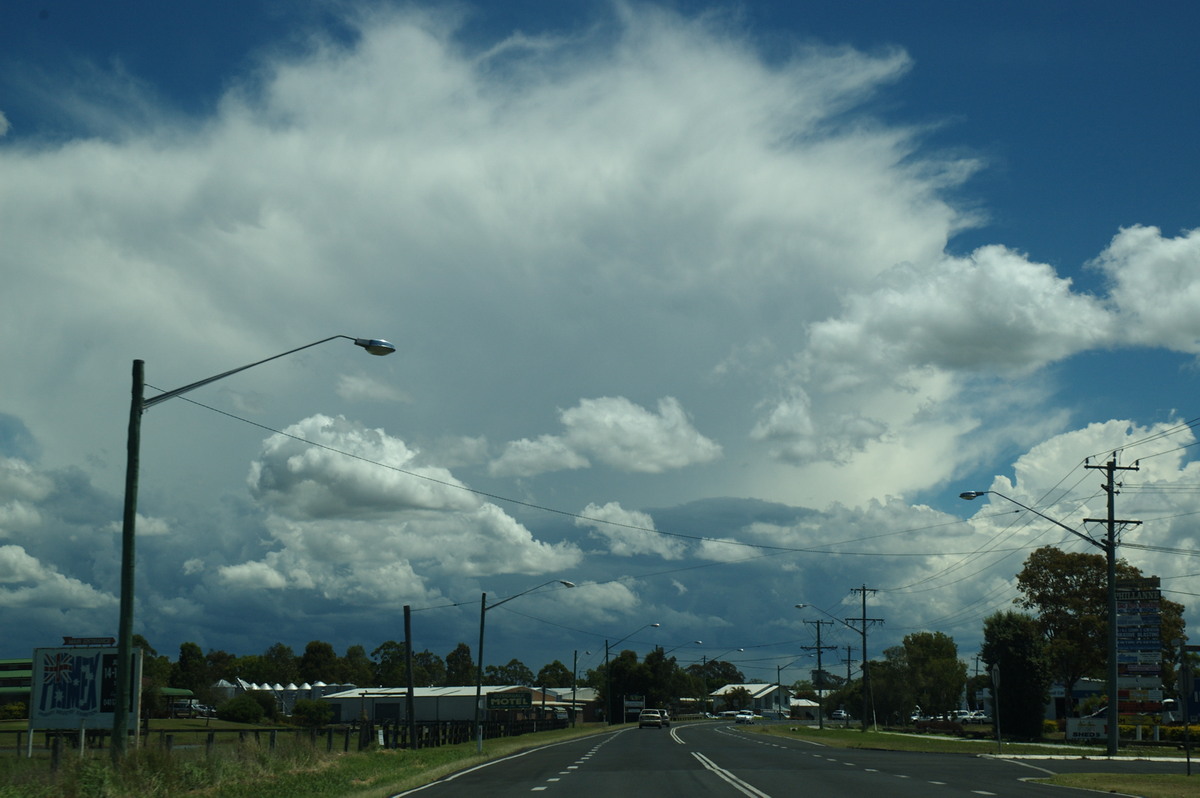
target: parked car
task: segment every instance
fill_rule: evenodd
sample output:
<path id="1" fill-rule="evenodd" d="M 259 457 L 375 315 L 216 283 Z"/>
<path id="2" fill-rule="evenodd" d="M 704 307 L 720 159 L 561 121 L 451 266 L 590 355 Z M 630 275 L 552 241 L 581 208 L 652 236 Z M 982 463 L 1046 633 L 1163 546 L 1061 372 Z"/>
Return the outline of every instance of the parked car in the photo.
<path id="1" fill-rule="evenodd" d="M 736 713 L 735 718 L 735 723 L 745 723 L 749 724 L 754 722 L 754 713 L 750 710 L 742 710 Z"/>
<path id="2" fill-rule="evenodd" d="M 669 721 L 664 718 L 663 713 L 656 709 L 644 709 L 639 713 L 638 724 L 639 728 L 651 727 L 660 728 L 669 725 Z"/>
<path id="3" fill-rule="evenodd" d="M 842 720 L 846 721 L 850 720 L 848 713 L 842 709 L 837 709 L 832 712 L 830 716 L 832 720 Z"/>

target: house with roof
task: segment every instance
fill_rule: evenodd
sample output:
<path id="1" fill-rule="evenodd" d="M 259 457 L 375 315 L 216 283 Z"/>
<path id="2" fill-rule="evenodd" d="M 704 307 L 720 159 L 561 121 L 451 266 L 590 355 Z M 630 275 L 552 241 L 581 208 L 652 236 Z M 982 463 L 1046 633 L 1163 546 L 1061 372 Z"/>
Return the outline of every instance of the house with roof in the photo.
<path id="1" fill-rule="evenodd" d="M 745 684 L 728 684 L 709 694 L 715 712 L 745 709 L 751 709 L 758 714 L 771 713 L 788 710 L 790 697 L 787 689 L 778 684 L 749 683 Z"/>

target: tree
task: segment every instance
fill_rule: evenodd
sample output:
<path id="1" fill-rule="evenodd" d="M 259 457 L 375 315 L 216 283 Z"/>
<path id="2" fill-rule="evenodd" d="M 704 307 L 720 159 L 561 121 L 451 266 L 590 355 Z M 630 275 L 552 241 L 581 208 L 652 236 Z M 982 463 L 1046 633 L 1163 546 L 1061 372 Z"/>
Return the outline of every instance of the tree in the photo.
<path id="1" fill-rule="evenodd" d="M 901 722 L 908 717 L 914 705 L 918 703 L 917 692 L 909 646 L 901 645 L 885 649 L 883 661 L 874 660 L 867 663 L 870 677 L 871 707 L 876 716 L 888 722 Z M 838 707 L 848 706 L 857 708 L 856 715 L 861 713 L 862 702 L 860 698 L 857 703 L 843 702 Z M 861 697 L 861 686 L 854 693 Z"/>
<path id="2" fill-rule="evenodd" d="M 1009 611 L 992 615 L 984 621 L 984 641 L 981 656 L 989 670 L 998 667 L 999 685 L 994 697 L 996 717 L 1002 732 L 1019 738 L 1036 739 L 1042 736 L 1042 724 L 1050 680 L 1050 669 L 1046 651 L 1047 646 L 1036 619 L 1024 614 Z"/>
<path id="3" fill-rule="evenodd" d="M 181 643 L 179 658 L 172 668 L 170 686 L 190 690 L 196 693 L 206 690 L 210 686 L 212 681 L 209 675 L 207 662 L 199 645 L 191 642 Z"/>
<path id="4" fill-rule="evenodd" d="M 407 686 L 406 644 L 390 640 L 384 642 L 371 653 L 370 657 L 375 663 L 375 671 L 377 680 L 381 685 L 397 687 Z"/>
<path id="5" fill-rule="evenodd" d="M 542 667 L 536 677 L 535 683 L 541 686 L 562 688 L 571 687 L 574 681 L 572 672 L 558 659 Z"/>
<path id="6" fill-rule="evenodd" d="M 299 674 L 298 660 L 292 648 L 278 642 L 268 648 L 262 656 L 265 673 L 263 681 L 285 685 L 293 682 L 301 681 Z"/>
<path id="7" fill-rule="evenodd" d="M 1066 694 L 1070 696 L 1074 685 L 1083 677 L 1103 678 L 1106 674 L 1108 650 L 1107 585 L 1107 560 L 1105 554 L 1066 552 L 1052 546 L 1045 546 L 1031 553 L 1017 577 L 1017 585 L 1021 595 L 1013 602 L 1036 613 L 1038 628 L 1047 640 L 1047 650 L 1052 676 L 1064 685 Z M 1170 642 L 1183 636 L 1183 605 L 1163 599 L 1160 604 L 1163 674 L 1169 679 L 1175 655 Z M 1115 564 L 1118 580 L 1142 578 L 1141 570 L 1119 559 Z"/>
<path id="8" fill-rule="evenodd" d="M 794 698 L 815 701 L 819 698 L 818 693 L 812 681 L 800 679 L 796 681 L 788 688 Z"/>
<path id="9" fill-rule="evenodd" d="M 413 654 L 413 678 L 414 686 L 429 687 L 447 685 L 447 666 L 441 657 L 427 650 Z"/>
<path id="10" fill-rule="evenodd" d="M 314 640 L 307 644 L 298 664 L 298 671 L 299 679 L 310 684 L 319 681 L 354 681 L 341 678 L 338 674 L 338 658 L 332 645 L 327 642 Z"/>
<path id="11" fill-rule="evenodd" d="M 705 696 L 715 691 L 728 684 L 740 684 L 746 682 L 745 676 L 731 662 L 716 660 L 702 663 L 689 665 L 686 670 L 690 674 L 703 680 Z"/>
<path id="12" fill-rule="evenodd" d="M 337 673 L 342 682 L 363 686 L 380 684 L 376 678 L 374 667 L 367 655 L 363 646 L 355 644 L 348 647 L 345 656 L 338 661 Z"/>
<path id="13" fill-rule="evenodd" d="M 505 665 L 501 666 L 486 665 L 484 684 L 496 686 L 507 685 L 515 685 L 532 686 L 535 681 L 533 673 L 525 664 L 514 658 Z"/>
<path id="14" fill-rule="evenodd" d="M 743 686 L 738 686 L 725 693 L 724 698 L 725 708 L 730 710 L 747 708 L 752 704 L 753 697 L 749 690 Z"/>
<path id="15" fill-rule="evenodd" d="M 214 681 L 224 679 L 232 682 L 239 675 L 237 669 L 237 657 L 223 650 L 211 650 L 205 655 L 205 659 L 210 677 Z"/>
<path id="16" fill-rule="evenodd" d="M 446 669 L 445 686 L 459 686 L 475 684 L 477 679 L 477 672 L 472 657 L 470 647 L 465 643 L 460 642 L 453 651 L 448 654 L 445 661 Z"/>
<path id="17" fill-rule="evenodd" d="M 918 632 L 906 636 L 903 640 L 908 682 L 912 691 L 914 702 L 931 714 L 938 715 L 947 713 L 959 707 L 966 681 L 967 671 L 966 664 L 959 660 L 954 639 L 940 632 Z M 902 708 L 906 716 L 912 706 Z"/>
<path id="18" fill-rule="evenodd" d="M 642 696 L 646 694 L 649 680 L 647 671 L 638 661 L 636 652 L 627 649 L 610 658 L 607 673 L 603 665 L 597 669 L 601 680 L 598 688 L 598 697 L 607 711 L 611 707 L 612 716 L 611 721 L 623 723 L 624 713 L 622 701 L 628 696 Z"/>

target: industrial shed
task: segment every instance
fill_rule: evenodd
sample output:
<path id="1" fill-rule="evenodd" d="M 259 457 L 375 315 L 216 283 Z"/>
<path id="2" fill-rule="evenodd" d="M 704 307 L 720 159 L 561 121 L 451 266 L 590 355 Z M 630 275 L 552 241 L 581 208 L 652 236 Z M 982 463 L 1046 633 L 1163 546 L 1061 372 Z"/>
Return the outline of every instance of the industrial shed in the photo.
<path id="1" fill-rule="evenodd" d="M 347 722 L 365 717 L 372 722 L 406 722 L 408 689 L 401 687 L 352 688 L 322 697 L 331 704 L 334 711 L 333 722 Z M 457 686 L 413 688 L 414 720 L 420 723 L 474 720 L 476 686 Z M 532 694 L 532 709 L 527 711 L 511 711 L 514 720 L 525 720 L 544 717 L 568 717 L 572 705 L 569 699 L 563 700 L 554 692 L 516 685 L 512 686 L 484 686 L 482 694 L 525 692 Z"/>

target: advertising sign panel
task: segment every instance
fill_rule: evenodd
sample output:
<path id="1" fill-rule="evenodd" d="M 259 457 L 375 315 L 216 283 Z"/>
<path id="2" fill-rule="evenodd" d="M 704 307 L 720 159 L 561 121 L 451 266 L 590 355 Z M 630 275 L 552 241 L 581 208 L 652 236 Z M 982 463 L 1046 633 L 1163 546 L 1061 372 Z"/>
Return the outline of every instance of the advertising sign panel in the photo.
<path id="1" fill-rule="evenodd" d="M 1107 736 L 1107 724 L 1104 718 L 1066 718 L 1066 739 L 1080 741 L 1087 740 L 1104 740 Z"/>
<path id="2" fill-rule="evenodd" d="M 528 709 L 532 707 L 532 692 L 512 692 L 508 693 L 486 693 L 486 709 L 491 710 L 503 710 Z"/>
<path id="3" fill-rule="evenodd" d="M 31 704 L 29 708 L 29 729 L 87 729 L 111 727 L 116 704 L 117 648 L 98 648 L 62 647 L 34 649 Z M 141 651 L 133 650 L 129 713 L 135 720 L 139 713 L 141 673 Z"/>

